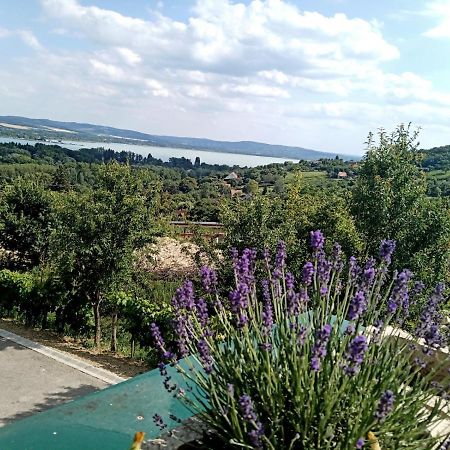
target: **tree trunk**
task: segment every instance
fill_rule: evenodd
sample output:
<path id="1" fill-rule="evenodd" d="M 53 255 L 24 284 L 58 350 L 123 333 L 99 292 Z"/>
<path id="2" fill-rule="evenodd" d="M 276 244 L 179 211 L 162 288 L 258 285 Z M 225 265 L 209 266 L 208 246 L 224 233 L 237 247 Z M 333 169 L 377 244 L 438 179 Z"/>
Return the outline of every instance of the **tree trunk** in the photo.
<path id="1" fill-rule="evenodd" d="M 133 358 L 135 354 L 135 341 L 134 336 L 131 340 L 131 358 Z"/>
<path id="2" fill-rule="evenodd" d="M 111 351 L 116 353 L 117 349 L 117 328 L 118 316 L 117 311 L 114 311 L 111 316 Z"/>
<path id="3" fill-rule="evenodd" d="M 98 291 L 95 296 L 95 301 L 93 304 L 93 308 L 95 323 L 95 345 L 97 349 L 100 349 L 101 341 L 101 316 L 100 309 L 101 299 L 100 294 Z"/>

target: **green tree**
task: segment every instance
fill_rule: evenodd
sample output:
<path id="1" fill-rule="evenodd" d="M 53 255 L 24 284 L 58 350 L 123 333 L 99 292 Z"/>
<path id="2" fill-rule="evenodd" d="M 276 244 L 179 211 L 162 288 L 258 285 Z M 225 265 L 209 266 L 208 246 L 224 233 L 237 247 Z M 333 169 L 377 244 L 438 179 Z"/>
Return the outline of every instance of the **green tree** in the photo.
<path id="1" fill-rule="evenodd" d="M 309 234 L 311 230 L 322 229 L 327 235 L 327 246 L 331 247 L 334 242 L 340 242 L 346 255 L 361 253 L 362 247 L 362 241 L 350 212 L 349 203 L 351 196 L 343 197 L 332 191 L 315 189 L 308 191 L 300 172 L 293 176 L 287 188 L 287 194 L 284 198 L 276 197 L 269 197 L 259 194 L 244 202 L 231 202 L 222 208 L 221 219 L 226 231 L 226 236 L 222 246 L 226 249 L 233 247 L 240 249 L 247 247 L 255 248 L 261 252 L 265 247 L 274 248 L 280 239 L 286 242 L 290 256 L 290 268 L 299 276 L 301 268 L 299 264 L 307 258 L 309 253 Z"/>
<path id="2" fill-rule="evenodd" d="M 155 233 L 154 205 L 155 195 L 150 186 L 145 186 L 140 172 L 134 174 L 130 166 L 122 166 L 117 163 L 108 163 L 100 168 L 96 187 L 81 194 L 70 192 L 61 197 L 57 209 L 59 228 L 54 240 L 54 256 L 57 261 L 61 275 L 71 288 L 72 297 L 76 298 L 80 310 L 83 305 L 91 305 L 95 323 L 95 343 L 99 348 L 101 336 L 101 306 L 110 292 L 129 282 L 132 272 L 136 251 L 153 241 Z M 113 323 L 117 324 L 117 309 L 113 307 Z M 117 335 L 113 326 L 112 335 Z"/>
<path id="3" fill-rule="evenodd" d="M 258 182 L 252 179 L 248 181 L 248 183 L 244 186 L 243 191 L 245 193 L 251 195 L 256 195 L 259 191 L 259 187 Z"/>
<path id="4" fill-rule="evenodd" d="M 37 178 L 24 178 L 20 177 L 6 185 L 0 193 L 0 247 L 6 250 L 10 264 L 22 268 L 31 268 L 44 261 L 47 256 L 49 237 L 52 231 L 52 196 L 44 183 Z"/>
<path id="5" fill-rule="evenodd" d="M 396 259 L 396 269 L 408 267 L 429 282 L 448 277 L 449 212 L 444 203 L 428 199 L 426 193 L 427 188 L 425 175 L 420 166 L 422 156 L 418 149 L 417 132 L 412 132 L 409 127 L 401 125 L 390 135 L 383 130 L 379 131 L 379 141 L 375 143 L 373 135 L 369 135 L 367 152 L 359 168 L 357 181 L 353 194 L 353 210 L 359 230 L 365 237 L 367 253 L 372 254 L 377 253 L 381 239 L 393 239 L 397 241 Z"/>

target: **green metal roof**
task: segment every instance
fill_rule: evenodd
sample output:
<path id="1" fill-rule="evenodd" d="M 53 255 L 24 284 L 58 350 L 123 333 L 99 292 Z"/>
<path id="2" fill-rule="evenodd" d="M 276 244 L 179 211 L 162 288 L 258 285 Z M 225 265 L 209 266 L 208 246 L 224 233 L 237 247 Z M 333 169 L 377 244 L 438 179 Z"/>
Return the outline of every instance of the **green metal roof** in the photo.
<path id="1" fill-rule="evenodd" d="M 153 422 L 152 417 L 155 413 L 160 414 L 168 425 L 167 431 L 176 427 L 178 423 L 169 419 L 170 413 L 183 420 L 193 415 L 190 411 L 164 389 L 160 372 L 156 369 L 121 383 L 73 401 L 0 428 L 0 450 L 129 450 L 135 431 L 145 431 L 146 439 L 157 438 L 161 433 Z M 184 384 L 180 376 L 173 367 L 166 368 L 174 381 Z"/>

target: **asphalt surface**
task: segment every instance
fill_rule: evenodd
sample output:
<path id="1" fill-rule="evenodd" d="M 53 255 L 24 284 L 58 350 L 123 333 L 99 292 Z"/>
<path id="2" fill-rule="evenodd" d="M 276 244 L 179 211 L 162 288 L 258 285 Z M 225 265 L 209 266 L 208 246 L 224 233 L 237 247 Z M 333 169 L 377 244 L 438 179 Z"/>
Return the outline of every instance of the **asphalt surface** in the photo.
<path id="1" fill-rule="evenodd" d="M 13 342 L 0 336 L 0 427 L 12 422 L 69 401 L 97 390 L 108 386 L 109 384 L 41 354 Z"/>

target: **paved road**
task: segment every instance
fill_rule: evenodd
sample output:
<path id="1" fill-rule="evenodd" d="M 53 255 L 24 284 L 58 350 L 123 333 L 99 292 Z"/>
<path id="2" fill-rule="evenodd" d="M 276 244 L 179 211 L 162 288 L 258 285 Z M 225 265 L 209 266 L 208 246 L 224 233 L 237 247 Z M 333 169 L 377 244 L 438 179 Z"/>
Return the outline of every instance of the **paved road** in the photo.
<path id="1" fill-rule="evenodd" d="M 0 427 L 8 423 L 71 400 L 107 386 L 105 382 L 88 375 L 34 351 L 21 346 L 7 339 L 0 337 Z"/>

